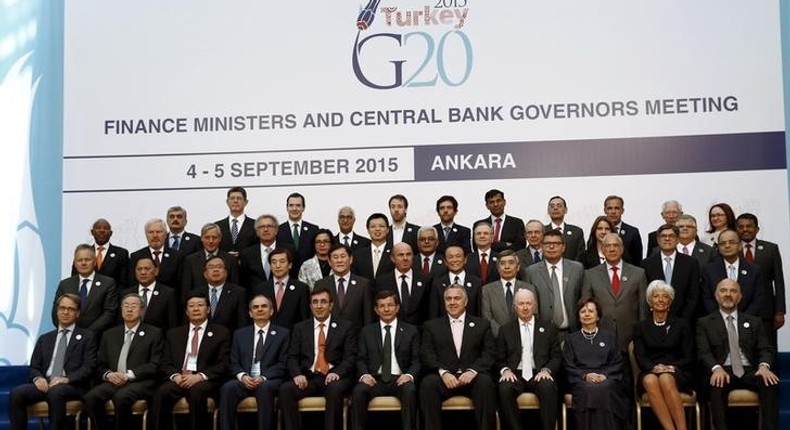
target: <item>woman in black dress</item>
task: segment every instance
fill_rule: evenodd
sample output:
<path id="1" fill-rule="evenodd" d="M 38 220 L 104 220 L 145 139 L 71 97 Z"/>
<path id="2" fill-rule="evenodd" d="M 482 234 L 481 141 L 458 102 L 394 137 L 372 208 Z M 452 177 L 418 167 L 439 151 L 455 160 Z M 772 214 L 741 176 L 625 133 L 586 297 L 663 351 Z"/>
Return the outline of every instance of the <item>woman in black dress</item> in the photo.
<path id="1" fill-rule="evenodd" d="M 629 409 L 623 381 L 623 356 L 617 342 L 617 333 L 597 328 L 601 313 L 600 304 L 593 298 L 582 298 L 577 305 L 577 313 L 582 327 L 580 331 L 572 333 L 566 338 L 563 354 L 570 388 L 573 399 L 573 409 L 577 430 L 627 429 L 628 425 Z"/>
<path id="2" fill-rule="evenodd" d="M 641 372 L 638 380 L 639 394 L 647 392 L 651 407 L 662 426 L 666 430 L 672 429 L 683 430 L 687 428 L 680 392 L 690 391 L 692 379 L 691 370 L 694 356 L 693 335 L 687 322 L 683 319 L 668 315 L 674 296 L 674 289 L 663 280 L 655 280 L 649 284 L 646 293 L 646 299 L 651 308 L 652 316 L 636 324 L 634 331 L 634 351 L 636 360 Z"/>

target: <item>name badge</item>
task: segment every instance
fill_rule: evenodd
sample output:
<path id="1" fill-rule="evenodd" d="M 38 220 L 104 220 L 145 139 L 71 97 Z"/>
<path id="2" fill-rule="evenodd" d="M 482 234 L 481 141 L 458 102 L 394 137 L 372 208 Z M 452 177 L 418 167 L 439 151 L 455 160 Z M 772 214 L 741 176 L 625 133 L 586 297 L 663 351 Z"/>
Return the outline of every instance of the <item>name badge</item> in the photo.
<path id="1" fill-rule="evenodd" d="M 197 357 L 195 356 L 188 356 L 186 366 L 186 370 L 189 371 L 193 372 L 197 372 Z"/>
<path id="2" fill-rule="evenodd" d="M 260 366 L 260 362 L 253 362 L 251 368 L 250 372 L 250 376 L 255 377 L 256 377 L 260 376 L 261 372 Z"/>

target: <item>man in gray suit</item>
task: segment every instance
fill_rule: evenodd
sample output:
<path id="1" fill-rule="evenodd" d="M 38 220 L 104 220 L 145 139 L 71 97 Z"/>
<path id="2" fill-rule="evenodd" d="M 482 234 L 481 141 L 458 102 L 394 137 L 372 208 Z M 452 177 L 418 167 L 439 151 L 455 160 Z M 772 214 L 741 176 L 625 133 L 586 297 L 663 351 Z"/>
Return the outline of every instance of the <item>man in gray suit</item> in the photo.
<path id="1" fill-rule="evenodd" d="M 578 327 L 578 319 L 575 309 L 576 303 L 580 299 L 584 280 L 584 266 L 579 262 L 564 258 L 566 245 L 564 241 L 566 236 L 558 230 L 548 230 L 544 235 L 542 244 L 544 259 L 543 263 L 530 266 L 526 271 L 526 282 L 535 286 L 540 306 L 537 313 L 541 319 L 553 321 L 556 326 L 560 328 L 560 335 L 564 336 L 569 331 L 575 331 Z"/>
<path id="2" fill-rule="evenodd" d="M 505 324 L 513 318 L 514 313 L 513 300 L 515 292 L 519 289 L 525 288 L 530 290 L 535 294 L 535 287 L 515 278 L 519 272 L 519 261 L 514 251 L 510 250 L 505 250 L 500 253 L 497 262 L 497 268 L 500 276 L 499 280 L 487 284 L 482 287 L 482 312 L 483 317 L 490 321 L 493 334 L 498 335 L 499 327 Z"/>
<path id="3" fill-rule="evenodd" d="M 567 213 L 567 204 L 564 198 L 560 196 L 552 196 L 548 203 L 547 212 L 551 220 L 545 227 L 545 231 L 556 230 L 560 232 L 565 238 L 565 249 L 563 257 L 571 260 L 580 261 L 585 250 L 585 244 L 583 230 L 578 226 L 567 224 L 564 219 Z"/>
<path id="4" fill-rule="evenodd" d="M 623 241 L 617 233 L 609 233 L 603 239 L 603 251 L 606 259 L 605 263 L 587 270 L 582 290 L 582 297 L 595 297 L 601 305 L 603 317 L 601 321 L 601 326 L 616 331 L 620 347 L 625 353 L 632 338 L 633 325 L 645 317 L 647 313 L 646 298 L 646 275 L 642 268 L 626 263 L 622 258 L 624 250 Z"/>

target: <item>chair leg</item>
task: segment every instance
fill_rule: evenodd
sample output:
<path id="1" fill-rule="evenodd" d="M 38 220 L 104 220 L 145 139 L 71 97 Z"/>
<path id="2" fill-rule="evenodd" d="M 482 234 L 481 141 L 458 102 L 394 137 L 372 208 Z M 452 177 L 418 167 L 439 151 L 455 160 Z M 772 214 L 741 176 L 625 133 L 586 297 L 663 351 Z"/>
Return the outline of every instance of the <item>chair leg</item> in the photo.
<path id="1" fill-rule="evenodd" d="M 642 410 L 641 405 L 640 405 L 638 400 L 635 402 L 636 406 L 636 412 L 637 430 L 642 430 Z"/>
<path id="2" fill-rule="evenodd" d="M 81 411 L 78 411 L 75 416 L 75 430 L 80 430 L 80 427 Z M 90 425 L 89 423 L 88 425 Z M 88 420 L 89 422 L 89 419 Z"/>
<path id="3" fill-rule="evenodd" d="M 695 402 L 695 408 L 696 426 L 696 430 L 702 430 L 701 423 L 701 412 L 699 402 Z"/>
<path id="4" fill-rule="evenodd" d="M 142 430 L 147 430 L 147 429 L 148 409 L 146 408 L 142 415 Z"/>

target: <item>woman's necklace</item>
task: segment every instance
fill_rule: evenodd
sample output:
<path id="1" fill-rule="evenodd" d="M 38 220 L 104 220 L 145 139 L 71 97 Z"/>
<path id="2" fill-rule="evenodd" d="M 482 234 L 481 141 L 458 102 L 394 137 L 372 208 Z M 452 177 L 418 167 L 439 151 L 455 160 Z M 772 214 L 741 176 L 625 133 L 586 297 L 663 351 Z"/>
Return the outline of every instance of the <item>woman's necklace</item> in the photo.
<path id="1" fill-rule="evenodd" d="M 598 332 L 598 327 L 596 327 L 592 332 L 588 332 L 583 329 L 581 330 L 582 336 L 592 344 L 594 339 Z"/>
<path id="2" fill-rule="evenodd" d="M 661 327 L 665 325 L 666 324 L 666 320 L 662 321 L 656 321 L 654 318 L 654 323 L 656 326 Z"/>

